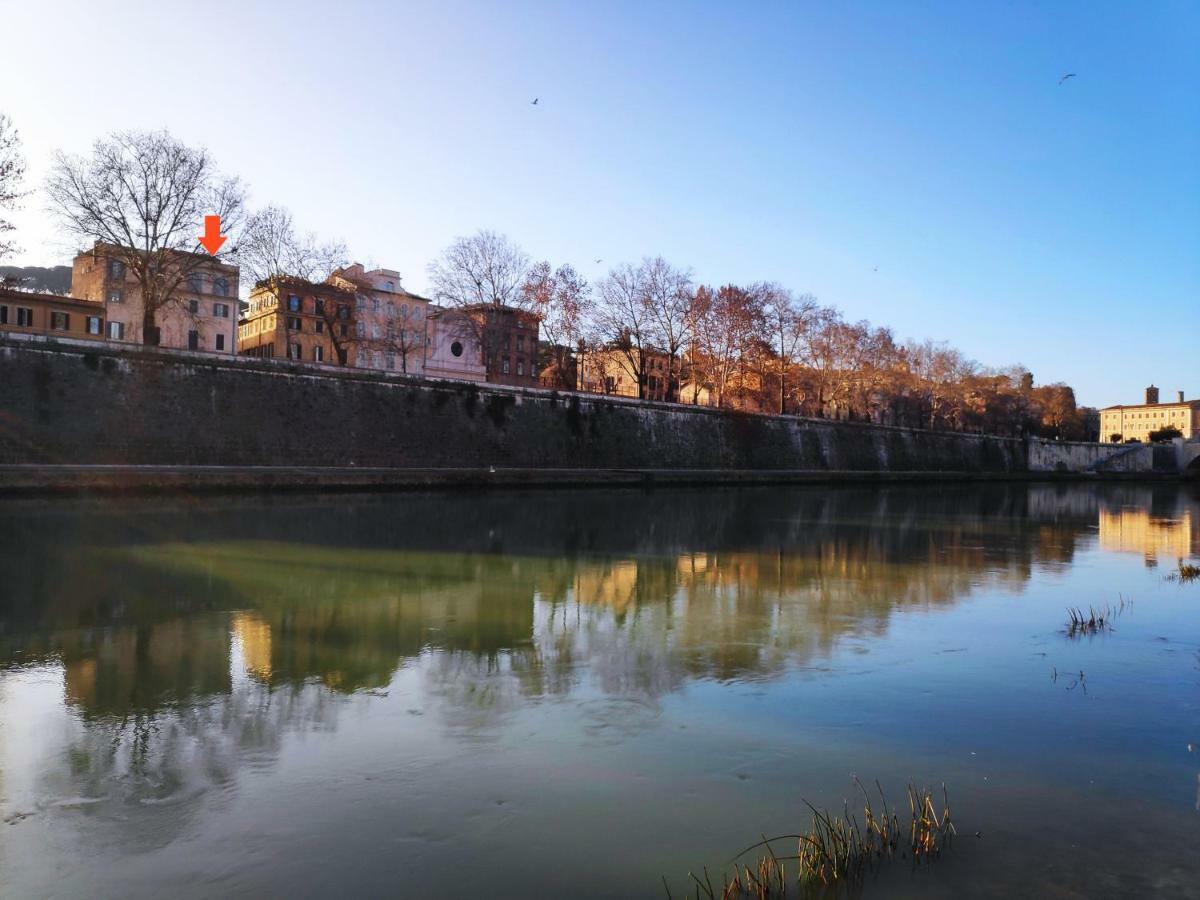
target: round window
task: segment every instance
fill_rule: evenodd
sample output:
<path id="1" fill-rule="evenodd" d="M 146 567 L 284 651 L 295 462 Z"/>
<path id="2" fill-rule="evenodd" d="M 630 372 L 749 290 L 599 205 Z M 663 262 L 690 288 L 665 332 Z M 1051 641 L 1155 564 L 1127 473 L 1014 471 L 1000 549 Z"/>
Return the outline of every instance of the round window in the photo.
<path id="1" fill-rule="evenodd" d="M 463 345 L 458 341 L 454 341 L 451 346 L 451 353 L 456 357 L 460 357 L 463 352 Z"/>

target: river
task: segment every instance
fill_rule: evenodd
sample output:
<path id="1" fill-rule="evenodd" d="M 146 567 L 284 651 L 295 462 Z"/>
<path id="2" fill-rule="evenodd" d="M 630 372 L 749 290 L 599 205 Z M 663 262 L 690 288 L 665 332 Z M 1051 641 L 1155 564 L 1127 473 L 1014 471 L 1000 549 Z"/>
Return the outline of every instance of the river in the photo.
<path id="1" fill-rule="evenodd" d="M 899 801 L 908 783 L 946 789 L 958 837 L 938 861 L 915 869 L 900 859 L 878 867 L 851 896 L 1200 896 L 1200 586 L 1168 579 L 1180 560 L 1200 560 L 1200 497 L 1195 486 L 1117 484 L 635 490 L 3 501 L 0 513 L 0 895 L 16 897 L 176 896 L 657 897 L 688 892 L 688 871 L 716 873 L 761 836 L 794 832 L 810 824 L 804 801 L 839 812 L 861 806 L 852 779 L 879 783 Z M 1068 636 L 1066 606 L 1118 607 L 1111 631 Z"/>

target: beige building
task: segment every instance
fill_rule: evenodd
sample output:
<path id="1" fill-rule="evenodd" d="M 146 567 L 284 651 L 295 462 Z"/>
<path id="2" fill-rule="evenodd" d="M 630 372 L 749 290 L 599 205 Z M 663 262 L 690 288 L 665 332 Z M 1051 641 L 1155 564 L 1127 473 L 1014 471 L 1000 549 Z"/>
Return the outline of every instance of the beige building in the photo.
<path id="1" fill-rule="evenodd" d="M 430 300 L 407 291 L 402 287 L 400 274 L 394 270 L 379 268 L 368 271 L 359 262 L 335 271 L 328 280 L 329 285 L 355 294 L 353 320 L 353 357 L 350 364 L 357 367 L 424 375 L 427 346 L 426 318 Z"/>
<path id="2" fill-rule="evenodd" d="M 579 354 L 577 365 L 580 390 L 589 392 L 659 401 L 668 400 L 670 385 L 670 357 L 665 351 L 649 348 L 641 350 L 632 347 L 628 352 L 617 347 L 607 346 Z M 639 380 L 643 384 L 639 390 Z"/>
<path id="3" fill-rule="evenodd" d="M 1159 403 L 1159 389 L 1152 385 L 1145 391 L 1145 403 L 1138 405 L 1117 405 L 1100 410 L 1100 441 L 1107 442 L 1149 441 L 1151 432 L 1170 427 L 1177 428 L 1186 440 L 1200 436 L 1200 400 L 1185 401 L 1184 391 L 1179 391 L 1176 402 Z"/>
<path id="4" fill-rule="evenodd" d="M 55 295 L 25 292 L 0 287 L 0 331 L 95 340 L 102 340 L 105 332 L 104 304 Z"/>
<path id="5" fill-rule="evenodd" d="M 169 264 L 179 266 L 182 282 L 175 295 L 156 311 L 155 319 L 159 332 L 159 345 L 170 348 L 232 353 L 236 351 L 238 314 L 238 267 L 223 264 L 199 254 L 173 252 L 168 255 Z M 71 290 L 72 296 L 105 305 L 105 337 L 110 340 L 143 343 L 144 309 L 140 286 L 121 256 L 131 252 L 98 242 L 92 249 L 78 254 L 73 263 Z"/>

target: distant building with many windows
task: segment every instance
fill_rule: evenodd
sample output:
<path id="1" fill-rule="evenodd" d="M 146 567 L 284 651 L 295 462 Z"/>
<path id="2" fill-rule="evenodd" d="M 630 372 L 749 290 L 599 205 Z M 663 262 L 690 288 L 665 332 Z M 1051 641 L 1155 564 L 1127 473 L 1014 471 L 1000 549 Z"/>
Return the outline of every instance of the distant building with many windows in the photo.
<path id="1" fill-rule="evenodd" d="M 1136 405 L 1118 405 L 1105 408 L 1100 411 L 1100 440 L 1106 442 L 1149 441 L 1151 433 L 1166 428 L 1176 428 L 1186 440 L 1200 436 L 1200 401 L 1195 400 L 1189 401 L 1185 400 L 1183 391 L 1179 391 L 1176 402 L 1159 403 L 1159 389 L 1152 385 L 1145 391 L 1145 403 Z"/>
<path id="2" fill-rule="evenodd" d="M 239 268 L 194 254 L 172 251 L 166 254 L 167 265 L 178 265 L 186 274 L 171 299 L 156 310 L 155 319 L 159 334 L 159 345 L 168 348 L 235 353 L 237 340 Z M 71 294 L 77 298 L 104 304 L 105 336 L 109 340 L 143 343 L 144 306 L 139 284 L 123 258 L 132 251 L 98 242 L 92 249 L 79 253 L 73 261 Z"/>
<path id="3" fill-rule="evenodd" d="M 245 316 L 239 321 L 237 352 L 242 355 L 264 358 L 282 358 L 313 363 L 345 366 L 352 364 L 355 292 L 332 284 L 314 283 L 296 277 L 282 277 L 259 282 L 251 292 Z"/>

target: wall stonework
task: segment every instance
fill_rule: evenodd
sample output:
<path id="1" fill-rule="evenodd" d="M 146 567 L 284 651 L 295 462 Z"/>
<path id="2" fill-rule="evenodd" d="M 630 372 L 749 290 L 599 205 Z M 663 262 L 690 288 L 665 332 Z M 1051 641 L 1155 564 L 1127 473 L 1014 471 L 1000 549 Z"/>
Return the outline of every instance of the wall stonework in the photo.
<path id="1" fill-rule="evenodd" d="M 273 361 L 127 347 L 0 337 L 0 464 L 32 463 L 148 465 L 631 468 L 986 472 L 1021 472 L 1027 469 L 1026 444 L 1020 440 L 737 413 L 530 389 L 413 379 L 354 370 L 330 370 Z"/>

